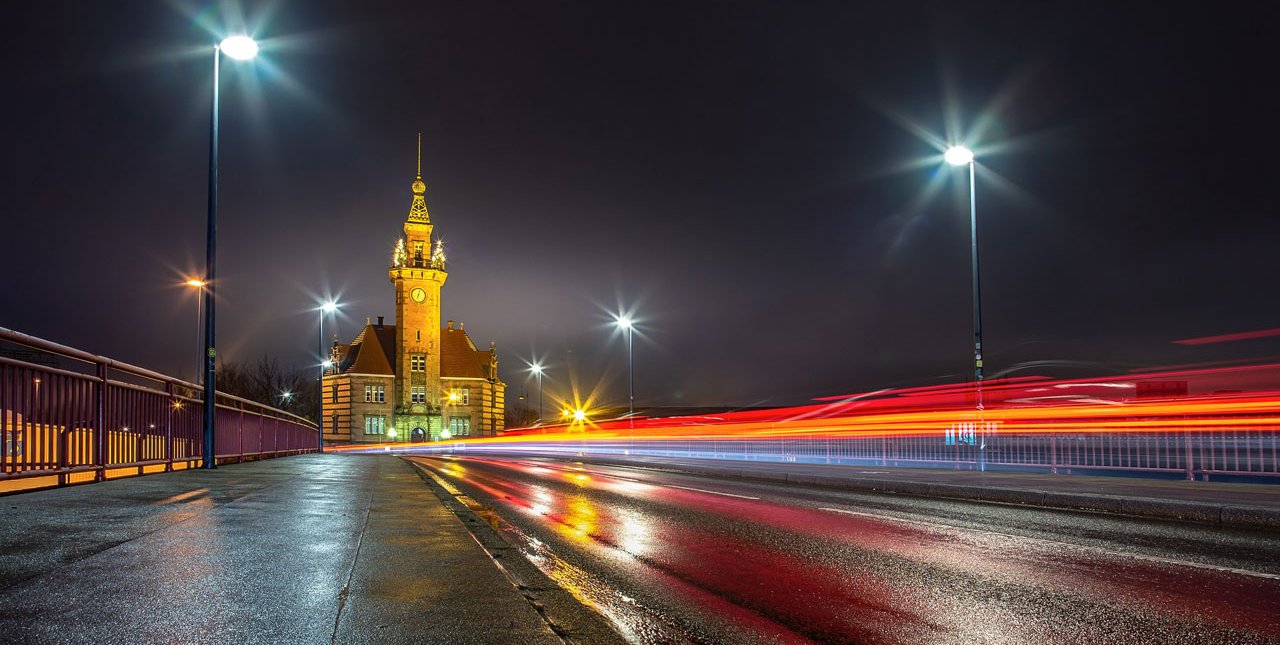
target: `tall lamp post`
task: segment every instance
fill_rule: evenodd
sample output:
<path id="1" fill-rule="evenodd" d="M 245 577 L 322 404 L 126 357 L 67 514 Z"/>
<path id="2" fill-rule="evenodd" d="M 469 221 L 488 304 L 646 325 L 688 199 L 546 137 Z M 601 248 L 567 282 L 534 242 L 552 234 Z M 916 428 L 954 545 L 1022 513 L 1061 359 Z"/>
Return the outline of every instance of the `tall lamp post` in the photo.
<path id="1" fill-rule="evenodd" d="M 530 371 L 536 375 L 539 394 L 538 419 L 538 424 L 541 425 L 543 421 L 543 389 L 542 382 L 544 370 L 541 364 L 535 363 L 530 366 Z"/>
<path id="2" fill-rule="evenodd" d="M 967 166 L 969 177 L 969 193 L 971 248 L 972 292 L 974 323 L 974 371 L 976 390 L 976 407 L 980 414 L 983 409 L 982 385 L 983 379 L 983 356 L 979 256 L 976 214 L 974 153 L 964 146 L 959 145 L 948 148 L 944 154 L 945 161 L 952 166 Z M 980 418 L 975 432 L 980 436 L 979 457 L 979 470 L 985 470 L 985 431 Z"/>
<path id="3" fill-rule="evenodd" d="M 204 396 L 204 428 L 202 452 L 202 467 L 208 469 L 216 468 L 215 435 L 216 401 L 215 376 L 216 357 L 215 342 L 215 312 L 214 308 L 216 244 L 216 232 L 218 169 L 219 87 L 219 66 L 222 53 L 236 60 L 248 60 L 256 56 L 258 49 L 256 42 L 247 36 L 240 35 L 226 38 L 214 47 L 212 101 L 209 158 L 207 235 L 207 248 L 203 295 L 205 318 L 204 359 L 205 365 Z"/>
<path id="4" fill-rule="evenodd" d="M 626 315 L 616 317 L 616 325 L 621 329 L 626 330 L 627 340 L 628 366 L 629 376 L 629 411 L 628 418 L 630 426 L 634 426 L 634 374 L 633 351 L 633 321 Z"/>
<path id="5" fill-rule="evenodd" d="M 319 308 L 318 343 L 319 373 L 317 387 L 318 396 L 317 403 L 317 429 L 318 435 L 317 452 L 323 453 L 323 429 L 324 425 L 323 410 L 323 400 L 324 396 L 323 379 L 324 373 L 333 363 L 326 357 L 324 349 L 324 319 L 326 314 L 333 314 L 339 306 L 333 301 L 326 301 Z"/>
<path id="6" fill-rule="evenodd" d="M 201 290 L 205 286 L 205 282 L 197 278 L 190 278 L 184 284 L 198 290 L 196 295 L 197 305 L 196 343 L 197 351 L 197 361 L 195 365 L 195 375 L 193 380 L 197 385 L 201 380 L 201 374 L 203 366 L 202 353 L 201 331 L 203 324 L 203 302 L 202 298 L 203 294 Z"/>

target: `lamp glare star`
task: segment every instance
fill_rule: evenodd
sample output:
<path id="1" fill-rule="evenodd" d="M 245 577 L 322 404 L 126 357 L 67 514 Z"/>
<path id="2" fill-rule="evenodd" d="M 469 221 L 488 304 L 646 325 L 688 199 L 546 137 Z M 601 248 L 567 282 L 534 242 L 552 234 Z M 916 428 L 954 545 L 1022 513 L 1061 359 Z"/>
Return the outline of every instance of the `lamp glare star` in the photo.
<path id="1" fill-rule="evenodd" d="M 947 149 L 944 154 L 944 158 L 947 163 L 954 166 L 960 166 L 968 164 L 972 162 L 974 158 L 974 153 L 966 147 L 962 146 L 954 146 Z"/>
<path id="2" fill-rule="evenodd" d="M 219 47 L 223 53 L 234 59 L 241 60 L 248 60 L 254 58 L 258 52 L 258 45 L 253 39 L 243 35 L 239 35 L 226 38 L 220 43 Z"/>

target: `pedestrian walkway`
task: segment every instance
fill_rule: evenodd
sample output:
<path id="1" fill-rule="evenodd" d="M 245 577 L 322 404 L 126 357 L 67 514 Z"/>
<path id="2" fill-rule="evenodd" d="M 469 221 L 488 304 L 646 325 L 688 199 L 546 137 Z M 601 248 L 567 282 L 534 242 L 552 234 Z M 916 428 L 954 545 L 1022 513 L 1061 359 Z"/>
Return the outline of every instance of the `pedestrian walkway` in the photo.
<path id="1" fill-rule="evenodd" d="M 215 471 L 186 471 L 0 497 L 5 520 L 0 525 L 0 638 L 6 642 L 379 643 L 564 643 L 526 590 L 523 594 L 409 464 L 393 456 L 310 455 L 223 466 Z"/>
<path id="2" fill-rule="evenodd" d="M 1197 521 L 1233 527 L 1280 530 L 1280 483 L 1228 483 L 1130 477 L 1056 474 L 1044 472 L 990 472 L 874 466 L 835 465 L 634 456 L 585 457 L 589 461 L 637 466 L 690 473 L 812 485 L 859 491 L 962 499 L 1092 511 L 1161 519 Z"/>

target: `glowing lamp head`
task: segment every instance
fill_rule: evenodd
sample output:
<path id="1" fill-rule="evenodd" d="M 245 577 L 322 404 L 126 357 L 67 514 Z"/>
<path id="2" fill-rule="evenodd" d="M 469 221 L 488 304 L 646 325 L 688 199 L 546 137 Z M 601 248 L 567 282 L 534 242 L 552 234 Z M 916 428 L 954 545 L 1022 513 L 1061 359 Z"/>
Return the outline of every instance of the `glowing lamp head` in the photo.
<path id="1" fill-rule="evenodd" d="M 448 396 L 448 400 L 451 402 L 456 402 L 458 399 L 458 394 L 455 392 L 450 392 Z"/>
<path id="2" fill-rule="evenodd" d="M 205 282 L 199 279 L 195 278 L 191 278 L 184 283 L 188 286 L 195 287 L 197 288 L 205 286 Z"/>
<path id="3" fill-rule="evenodd" d="M 620 316 L 616 318 L 616 323 L 619 328 L 624 329 L 630 329 L 633 323 L 631 319 L 627 316 Z"/>
<path id="4" fill-rule="evenodd" d="M 395 439 L 398 435 L 397 431 L 393 428 L 387 431 L 387 436 L 391 439 Z"/>
<path id="5" fill-rule="evenodd" d="M 452 434 L 449 429 L 446 428 L 441 430 L 440 434 L 440 438 L 443 440 L 451 438 Z"/>
<path id="6" fill-rule="evenodd" d="M 539 364 L 533 364 L 529 367 L 531 372 L 536 375 L 541 375 L 543 372 L 543 367 Z"/>
<path id="7" fill-rule="evenodd" d="M 974 159 L 974 153 L 966 147 L 962 146 L 952 146 L 945 151 L 944 158 L 947 163 L 954 166 L 962 166 L 971 163 Z"/>
<path id="8" fill-rule="evenodd" d="M 326 313 L 333 313 L 337 308 L 337 304 L 332 301 L 325 301 L 321 306 L 321 310 Z"/>
<path id="9" fill-rule="evenodd" d="M 586 411 L 582 409 L 577 409 L 573 411 L 573 417 L 576 422 L 581 422 L 585 421 L 586 417 Z"/>
<path id="10" fill-rule="evenodd" d="M 243 35 L 239 35 L 229 37 L 220 42 L 219 48 L 222 52 L 234 59 L 241 60 L 248 60 L 254 58 L 258 52 L 258 45 L 253 39 Z"/>
<path id="11" fill-rule="evenodd" d="M 282 393 L 282 397 L 285 399 L 289 399 L 293 396 L 293 392 L 286 391 Z"/>
<path id="12" fill-rule="evenodd" d="M 332 367 L 334 365 L 333 364 L 332 360 L 327 359 L 322 362 L 322 366 L 327 369 Z"/>

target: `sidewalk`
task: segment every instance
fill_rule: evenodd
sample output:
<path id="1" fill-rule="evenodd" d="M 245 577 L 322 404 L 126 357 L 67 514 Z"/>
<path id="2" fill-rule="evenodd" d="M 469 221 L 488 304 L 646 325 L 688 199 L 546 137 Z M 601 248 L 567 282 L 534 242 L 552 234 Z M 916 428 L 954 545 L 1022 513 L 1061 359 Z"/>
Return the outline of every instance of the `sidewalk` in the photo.
<path id="1" fill-rule="evenodd" d="M 534 599 L 517 588 L 461 522 L 405 461 L 389 456 L 305 455 L 222 467 L 214 471 L 186 471 L 0 497 L 4 519 L 0 526 L 0 636 L 5 642 L 414 643 L 563 643 Z M 587 621 L 603 622 L 581 605 Z"/>
<path id="2" fill-rule="evenodd" d="M 587 462 L 634 466 L 685 473 L 791 483 L 858 491 L 970 500 L 1100 512 L 1158 519 L 1202 522 L 1230 527 L 1271 530 L 1280 529 L 1280 482 L 1251 484 L 1152 479 L 1131 477 L 901 468 L 874 466 L 829 465 L 635 456 L 589 456 L 575 458 Z"/>

